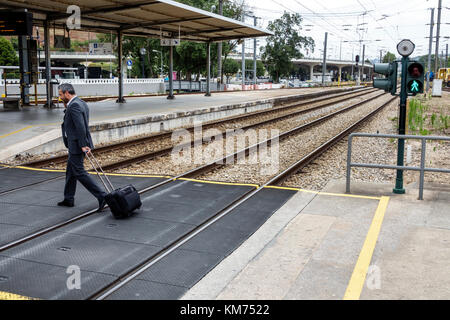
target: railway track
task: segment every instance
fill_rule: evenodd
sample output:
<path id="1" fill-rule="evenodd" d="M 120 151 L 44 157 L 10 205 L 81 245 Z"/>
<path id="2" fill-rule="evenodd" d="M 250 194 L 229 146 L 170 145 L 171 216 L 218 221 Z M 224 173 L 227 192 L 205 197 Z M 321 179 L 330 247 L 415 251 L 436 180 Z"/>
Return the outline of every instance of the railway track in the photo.
<path id="1" fill-rule="evenodd" d="M 100 290 L 92 294 L 89 299 L 103 300 L 118 290 L 130 281 L 134 279 L 157 262 L 172 252 L 210 226 L 215 222 L 231 212 L 234 209 L 261 191 L 264 187 L 273 186 L 277 186 L 308 164 L 329 148 L 356 128 L 368 120 L 395 99 L 395 97 L 386 101 L 381 105 L 357 121 L 348 126 L 345 130 L 334 136 L 286 169 L 281 171 L 261 185 L 260 188 L 251 189 L 240 197 L 225 207 L 221 209 L 190 231 L 175 239 L 155 254 L 140 262 L 131 270 L 122 275 L 118 280 L 107 284 Z M 96 208 L 85 212 L 71 219 L 44 229 L 11 242 L 0 247 L 0 253 L 52 232 L 82 219 L 86 219 L 96 213 Z M 218 160 L 198 167 L 171 178 L 168 178 L 152 186 L 139 190 L 140 195 L 167 184 L 174 180 L 182 178 L 191 178 L 212 170 L 220 165 Z M 280 141 L 289 137 L 325 121 L 331 118 L 337 114 L 341 114 L 364 104 L 367 101 L 363 101 L 333 113 L 333 115 L 327 115 L 291 130 L 280 134 Z M 224 164 L 229 157 L 234 159 L 243 152 L 246 154 L 256 146 L 252 145 L 235 153 L 227 155 L 222 159 Z M 267 143 L 270 143 L 270 139 L 257 144 L 257 146 Z M 382 94 L 372 98 L 375 99 L 386 94 Z"/>
<path id="2" fill-rule="evenodd" d="M 273 117 L 265 121 L 256 122 L 251 125 L 241 127 L 243 130 L 247 129 L 275 121 L 288 118 L 297 115 L 305 113 L 353 98 L 367 94 L 375 90 L 364 88 L 333 94 L 324 93 L 317 98 L 313 98 L 306 101 L 292 103 L 271 109 L 231 117 L 221 120 L 208 123 L 203 127 L 206 128 L 235 123 L 239 121 L 244 121 L 252 118 L 264 116 L 266 117 L 280 112 L 287 113 L 278 117 Z M 147 144 L 151 144 L 163 140 L 168 140 L 167 147 L 148 152 L 132 157 L 125 157 L 124 159 L 104 165 L 104 170 L 116 170 L 130 165 L 134 163 L 150 159 L 169 154 L 172 150 L 173 146 L 171 141 L 172 131 L 169 131 L 147 137 L 144 137 L 107 146 L 105 146 L 95 149 L 95 153 L 101 163 L 105 163 L 104 159 L 100 159 L 102 154 L 115 153 L 117 156 L 117 150 L 124 148 L 129 148 L 134 145 L 138 147 Z M 65 163 L 67 160 L 67 155 L 60 156 L 39 160 L 23 164 L 24 167 L 39 168 L 45 168 L 51 165 L 53 169 L 65 169 Z M 26 185 L 0 192 L 1 195 L 16 191 L 33 185 L 37 185 L 51 181 L 64 178 L 63 173 L 60 176 Z M 324 101 L 328 102 L 303 110 L 289 113 L 290 110 L 314 103 L 315 104 Z M 194 131 L 194 127 L 185 128 L 192 133 Z M 90 164 L 86 164 L 88 168 Z"/>
<path id="3" fill-rule="evenodd" d="M 209 122 L 202 125 L 204 129 L 213 128 L 218 126 L 222 126 L 260 117 L 274 116 L 274 120 L 277 114 L 287 112 L 305 106 L 328 100 L 333 100 L 337 98 L 348 97 L 337 101 L 332 101 L 328 103 L 324 103 L 319 106 L 308 109 L 310 111 L 336 103 L 366 94 L 375 91 L 371 88 L 363 88 L 330 95 L 326 94 L 317 98 L 309 99 L 305 101 L 292 103 L 269 109 L 230 117 L 216 121 Z M 164 154 L 169 149 L 173 147 L 171 140 L 173 131 L 167 131 L 153 135 L 100 147 L 95 149 L 96 154 L 100 161 L 103 154 L 111 154 L 121 149 L 128 148 L 126 149 L 134 148 L 141 149 L 146 145 L 150 145 L 154 144 L 164 146 L 158 150 L 151 150 L 141 155 L 143 159 L 149 159 L 156 156 Z M 34 161 L 23 164 L 23 166 L 38 168 L 57 167 L 63 164 L 67 161 L 67 155 L 62 155 Z M 193 134 L 195 127 L 191 126 L 184 128 Z M 112 166 L 112 169 L 118 169 L 120 165 L 115 166 L 117 167 Z M 131 162 L 124 161 L 123 164 L 126 165 Z M 300 113 L 308 112 L 306 111 L 300 111 Z"/>
<path id="4" fill-rule="evenodd" d="M 133 270 L 90 297 L 90 299 L 100 300 L 104 300 L 117 291 L 129 282 L 136 278 L 152 266 L 175 250 L 179 248 L 188 241 L 239 206 L 254 196 L 266 187 L 274 186 L 278 186 L 292 175 L 299 171 L 324 152 L 365 122 L 371 118 L 397 98 L 393 97 L 370 113 L 349 126 L 344 130 L 330 139 L 320 146 L 312 151 L 306 156 L 300 159 L 288 168 L 277 174 L 258 188 L 250 191 L 234 202 L 227 207 L 219 211 L 213 216 L 191 231 L 174 241 L 165 248 L 142 263 Z M 196 175 L 207 167 L 202 167 L 188 173 Z M 245 150 L 249 150 L 255 146 L 251 146 Z M 236 157 L 237 154 L 231 155 Z"/>

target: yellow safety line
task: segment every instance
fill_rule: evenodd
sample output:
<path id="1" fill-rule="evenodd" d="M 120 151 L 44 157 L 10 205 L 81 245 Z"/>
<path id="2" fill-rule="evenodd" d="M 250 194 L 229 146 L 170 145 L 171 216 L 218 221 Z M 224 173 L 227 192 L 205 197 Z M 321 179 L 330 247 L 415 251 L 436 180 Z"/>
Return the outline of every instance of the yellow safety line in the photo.
<path id="1" fill-rule="evenodd" d="M 344 194 L 333 193 L 323 192 L 318 192 L 318 194 L 323 195 L 337 196 L 346 197 L 360 198 L 365 199 L 379 200 L 381 199 L 380 197 L 366 196 L 362 195 Z"/>
<path id="2" fill-rule="evenodd" d="M 23 166 L 8 166 L 6 167 L 13 168 L 17 168 L 25 170 L 35 171 L 50 172 L 65 172 L 65 170 L 57 169 L 46 169 L 34 168 Z"/>
<path id="3" fill-rule="evenodd" d="M 301 191 L 301 189 L 300 188 L 290 187 L 273 186 L 266 186 L 263 188 L 268 188 L 277 189 L 286 190 Z"/>
<path id="4" fill-rule="evenodd" d="M 9 168 L 17 168 L 25 170 L 37 171 L 48 172 L 65 172 L 65 170 L 59 169 L 48 169 L 34 168 L 23 166 L 15 166 L 1 165 L 1 166 Z M 161 178 L 171 178 L 171 176 L 155 175 L 150 175 L 130 174 L 110 173 L 106 173 L 106 175 L 110 176 L 114 176 L 135 177 L 141 177 L 146 178 L 150 177 Z M 89 174 L 96 175 L 96 173 L 94 172 L 88 172 Z"/>
<path id="5" fill-rule="evenodd" d="M 7 292 L 1 291 L 0 292 L 0 300 L 35 300 L 35 298 L 28 297 L 20 295 Z"/>
<path id="6" fill-rule="evenodd" d="M 9 136 L 20 132 L 28 129 L 34 127 L 32 126 L 28 126 L 26 127 L 25 127 L 21 129 L 5 134 L 1 136 L 0 135 L 0 139 L 4 138 Z"/>
<path id="7" fill-rule="evenodd" d="M 147 177 L 158 178 L 171 178 L 171 176 L 156 175 L 132 174 L 128 174 L 110 173 L 106 173 L 106 175 L 111 176 L 116 176 L 133 177 L 142 177 L 149 178 Z M 87 172 L 90 174 L 96 175 L 96 173 L 94 172 Z"/>
<path id="8" fill-rule="evenodd" d="M 255 184 L 233 183 L 231 182 L 209 181 L 207 180 L 202 180 L 187 178 L 179 178 L 173 180 L 183 180 L 197 182 L 204 183 L 217 184 L 224 185 L 228 185 L 247 186 L 251 186 L 257 188 L 259 188 L 259 185 Z"/>
<path id="9" fill-rule="evenodd" d="M 317 191 L 302 189 L 300 188 L 290 187 L 270 186 L 266 186 L 263 188 L 269 188 L 287 190 L 300 191 L 302 192 L 313 193 L 321 195 L 339 196 L 344 197 L 349 197 L 358 198 L 369 199 L 378 200 L 382 199 L 380 197 L 376 197 L 360 195 L 346 194 L 332 193 Z"/>
<path id="10" fill-rule="evenodd" d="M 364 243 L 353 271 L 350 281 L 348 285 L 343 300 L 358 300 L 362 291 L 364 285 L 367 272 L 375 247 L 379 234 L 388 203 L 390 197 L 382 196 L 380 200 Z"/>

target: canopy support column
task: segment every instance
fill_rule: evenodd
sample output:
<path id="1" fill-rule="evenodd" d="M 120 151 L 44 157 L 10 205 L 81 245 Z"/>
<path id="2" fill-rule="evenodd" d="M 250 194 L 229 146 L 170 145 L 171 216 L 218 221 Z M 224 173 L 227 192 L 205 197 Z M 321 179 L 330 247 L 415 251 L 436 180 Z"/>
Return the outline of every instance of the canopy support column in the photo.
<path id="1" fill-rule="evenodd" d="M 207 71 L 206 88 L 206 92 L 205 96 L 211 96 L 210 87 L 210 68 L 211 70 L 210 61 L 210 53 L 211 43 L 209 42 L 207 42 Z"/>
<path id="2" fill-rule="evenodd" d="M 167 98 L 168 99 L 175 99 L 175 97 L 173 93 L 173 46 L 170 46 L 169 65 L 169 94 Z"/>
<path id="3" fill-rule="evenodd" d="M 46 19 L 44 22 L 44 35 L 45 43 L 44 41 L 45 61 L 45 67 L 46 73 L 45 71 L 46 83 L 46 98 L 47 102 L 43 107 L 50 108 L 54 107 L 54 105 L 52 102 L 52 96 L 51 71 L 50 46 L 50 36 L 49 23 Z"/>
<path id="4" fill-rule="evenodd" d="M 119 75 L 118 84 L 119 93 L 118 98 L 115 103 L 124 103 L 126 102 L 123 96 L 123 61 L 122 50 L 123 52 L 122 35 L 123 35 L 122 30 L 118 30 L 118 38 L 117 36 L 118 44 L 118 71 Z"/>

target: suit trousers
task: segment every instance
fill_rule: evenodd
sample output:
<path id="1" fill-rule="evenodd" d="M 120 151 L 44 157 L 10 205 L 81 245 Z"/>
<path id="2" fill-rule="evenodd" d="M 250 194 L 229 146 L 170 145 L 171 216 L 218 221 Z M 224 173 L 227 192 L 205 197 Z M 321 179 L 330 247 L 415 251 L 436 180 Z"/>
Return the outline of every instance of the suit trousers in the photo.
<path id="1" fill-rule="evenodd" d="M 69 153 L 68 162 L 67 160 L 66 178 L 64 192 L 64 198 L 68 201 L 73 202 L 76 190 L 77 180 L 80 181 L 83 186 L 100 201 L 103 199 L 106 194 L 99 186 L 89 174 L 85 171 L 83 162 L 85 155 L 84 153 L 76 154 Z"/>

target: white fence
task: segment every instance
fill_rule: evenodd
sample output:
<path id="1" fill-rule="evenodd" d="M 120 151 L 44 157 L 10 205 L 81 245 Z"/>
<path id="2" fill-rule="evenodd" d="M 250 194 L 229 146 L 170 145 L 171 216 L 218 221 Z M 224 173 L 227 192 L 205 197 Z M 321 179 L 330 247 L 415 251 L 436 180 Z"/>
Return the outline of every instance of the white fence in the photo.
<path id="1" fill-rule="evenodd" d="M 118 78 L 113 79 L 53 79 L 51 81 L 58 80 L 58 83 L 52 83 L 53 92 L 53 96 L 57 95 L 57 86 L 61 83 L 71 83 L 74 87 L 76 92 L 81 96 L 113 96 L 118 95 Z M 164 93 L 164 79 L 157 78 L 155 79 L 124 79 L 123 84 L 123 95 L 138 94 Z M 20 95 L 20 83 L 19 79 L 7 79 L 7 83 L 6 87 L 8 95 Z M 45 79 L 39 79 L 39 82 L 36 87 L 38 95 L 46 95 Z M 5 94 L 5 84 L 3 80 L 0 83 L 0 95 Z M 35 91 L 34 85 L 31 85 L 30 90 L 30 94 L 34 95 Z"/>
<path id="2" fill-rule="evenodd" d="M 118 84 L 118 78 L 110 79 L 65 79 L 59 78 L 61 79 L 52 79 L 52 81 L 57 81 L 60 83 L 83 84 Z M 124 79 L 123 82 L 125 84 L 135 84 L 156 83 L 164 83 L 164 79 L 160 78 L 156 78 L 142 79 L 136 78 L 138 79 Z M 7 85 L 17 85 L 20 83 L 20 79 L 7 79 Z M 45 84 L 45 79 L 38 79 L 38 84 Z M 0 79 L 0 85 L 5 86 L 4 79 Z"/>

